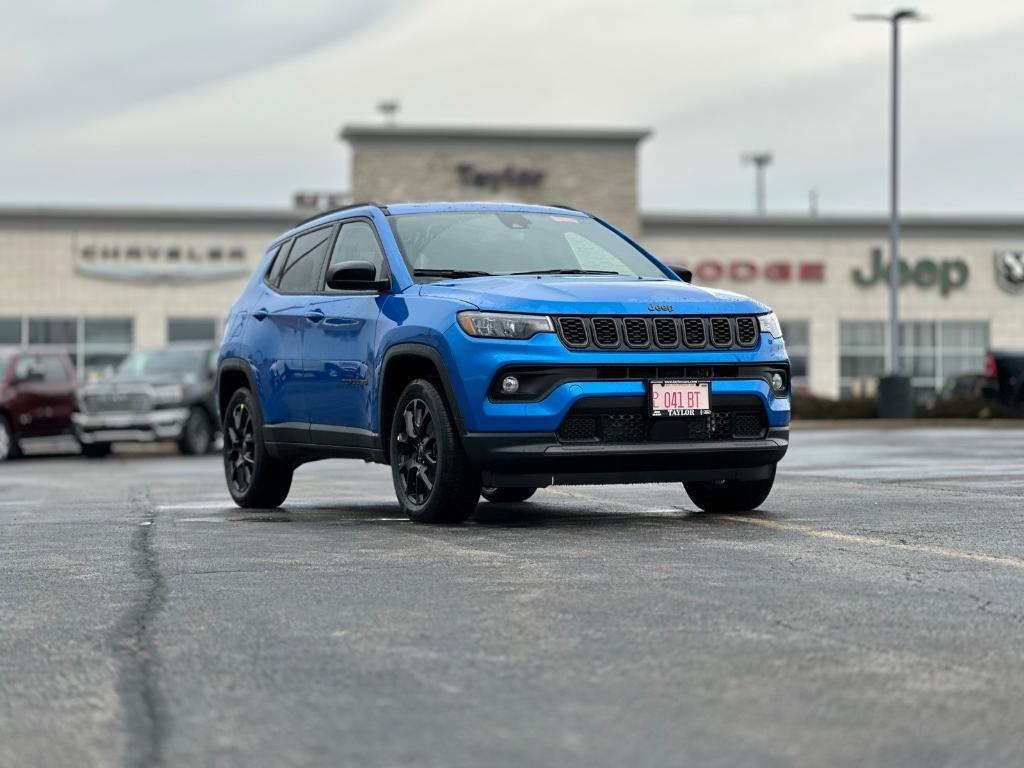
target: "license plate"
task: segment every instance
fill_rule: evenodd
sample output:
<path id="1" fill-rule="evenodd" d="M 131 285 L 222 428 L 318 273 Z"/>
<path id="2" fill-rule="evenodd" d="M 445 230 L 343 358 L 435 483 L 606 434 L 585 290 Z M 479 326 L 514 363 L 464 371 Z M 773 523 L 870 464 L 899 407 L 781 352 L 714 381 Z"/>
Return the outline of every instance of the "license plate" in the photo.
<path id="1" fill-rule="evenodd" d="M 711 414 L 710 401 L 710 381 L 651 380 L 650 385 L 650 412 L 652 417 L 667 417 L 704 416 Z"/>

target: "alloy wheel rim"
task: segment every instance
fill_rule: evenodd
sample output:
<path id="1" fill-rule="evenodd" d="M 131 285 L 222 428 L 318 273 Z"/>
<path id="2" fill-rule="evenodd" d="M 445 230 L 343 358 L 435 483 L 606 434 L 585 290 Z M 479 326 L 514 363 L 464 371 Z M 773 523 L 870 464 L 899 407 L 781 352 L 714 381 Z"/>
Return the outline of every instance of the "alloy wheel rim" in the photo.
<path id="1" fill-rule="evenodd" d="M 190 446 L 195 452 L 200 453 L 204 451 L 209 445 L 208 433 L 202 417 L 197 414 L 193 414 L 186 424 L 186 431 Z"/>
<path id="2" fill-rule="evenodd" d="M 428 405 L 421 399 L 413 399 L 405 406 L 402 416 L 404 427 L 396 436 L 398 462 L 397 471 L 402 493 L 409 502 L 417 506 L 425 504 L 430 497 L 436 481 L 438 462 L 438 448 L 434 422 Z"/>
<path id="3" fill-rule="evenodd" d="M 4 460 L 8 458 L 11 446 L 11 437 L 6 424 L 0 423 L 0 460 Z"/>
<path id="4" fill-rule="evenodd" d="M 225 430 L 225 458 L 230 482 L 236 493 L 246 493 L 252 482 L 255 460 L 254 428 L 250 412 L 245 403 L 239 403 L 232 411 Z"/>

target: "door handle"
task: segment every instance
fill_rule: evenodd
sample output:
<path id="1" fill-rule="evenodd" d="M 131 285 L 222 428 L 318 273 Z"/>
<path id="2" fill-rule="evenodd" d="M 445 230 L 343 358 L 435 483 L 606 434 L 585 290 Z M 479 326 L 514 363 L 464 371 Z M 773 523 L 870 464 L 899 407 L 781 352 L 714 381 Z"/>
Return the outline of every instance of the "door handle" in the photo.
<path id="1" fill-rule="evenodd" d="M 305 313 L 305 316 L 308 321 L 314 323 L 318 323 L 324 319 L 325 315 L 323 311 L 319 309 L 314 309 Z"/>
<path id="2" fill-rule="evenodd" d="M 269 315 L 268 310 L 264 308 L 260 308 L 252 312 L 252 316 L 255 320 L 260 321 L 266 319 Z"/>

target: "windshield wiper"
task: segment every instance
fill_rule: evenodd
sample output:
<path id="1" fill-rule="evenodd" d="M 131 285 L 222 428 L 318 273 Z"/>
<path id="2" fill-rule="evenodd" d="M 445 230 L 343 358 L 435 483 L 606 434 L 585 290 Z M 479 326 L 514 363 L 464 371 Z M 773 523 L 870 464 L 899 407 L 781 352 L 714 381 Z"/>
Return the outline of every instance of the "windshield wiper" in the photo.
<path id="1" fill-rule="evenodd" d="M 450 269 L 416 269 L 412 272 L 414 276 L 436 277 L 447 277 L 456 278 L 469 277 L 492 276 L 492 273 L 481 271 Z"/>
<path id="2" fill-rule="evenodd" d="M 547 270 L 533 270 L 521 272 L 508 273 L 512 275 L 530 275 L 559 274 L 571 275 L 582 274 L 609 275 L 622 275 L 623 273 L 613 271 L 574 269 L 551 269 Z"/>

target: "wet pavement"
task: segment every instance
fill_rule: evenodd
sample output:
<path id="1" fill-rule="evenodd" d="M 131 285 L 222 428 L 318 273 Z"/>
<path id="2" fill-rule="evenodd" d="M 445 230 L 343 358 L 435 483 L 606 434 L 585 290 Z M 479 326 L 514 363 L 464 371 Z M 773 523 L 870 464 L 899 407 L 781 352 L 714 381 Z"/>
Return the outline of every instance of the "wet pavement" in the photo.
<path id="1" fill-rule="evenodd" d="M 33 458 L 0 465 L 0 765 L 333 766 L 1020 765 L 1024 758 L 1024 429 L 798 431 L 769 499 L 757 514 L 716 516 L 698 513 L 678 485 L 552 488 L 524 504 L 482 505 L 468 524 L 456 527 L 416 526 L 400 517 L 386 468 L 354 462 L 321 462 L 300 468 L 285 509 L 240 511 L 226 497 L 219 459 L 167 455 Z"/>

